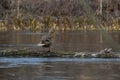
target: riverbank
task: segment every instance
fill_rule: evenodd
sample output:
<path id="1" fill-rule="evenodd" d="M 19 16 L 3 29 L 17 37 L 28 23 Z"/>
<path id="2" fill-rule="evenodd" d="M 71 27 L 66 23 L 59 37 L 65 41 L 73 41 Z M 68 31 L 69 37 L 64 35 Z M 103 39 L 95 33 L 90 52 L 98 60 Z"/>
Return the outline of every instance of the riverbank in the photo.
<path id="1" fill-rule="evenodd" d="M 51 52 L 43 51 L 35 50 L 21 49 L 13 49 L 15 50 L 9 49 L 2 49 L 4 50 L 0 50 L 0 57 L 54 57 L 69 58 L 120 58 L 120 53 L 117 53 L 113 52 L 115 53 L 110 52 L 112 53 L 107 53 L 107 54 L 103 52 L 104 53 L 98 52 L 62 52 L 64 51 L 58 52 Z"/>
<path id="2" fill-rule="evenodd" d="M 45 32 L 49 30 L 50 28 L 54 27 L 56 31 L 57 30 L 63 30 L 61 31 L 70 30 L 79 30 L 84 32 L 85 31 L 96 31 L 100 30 L 113 31 L 120 31 L 119 25 L 120 21 L 120 2 L 117 0 L 113 0 L 105 1 L 107 0 L 102 0 L 102 2 L 98 0 L 91 0 L 87 1 L 83 0 L 44 0 L 41 1 L 37 0 L 38 1 L 30 0 L 2 0 L 0 3 L 0 11 L 1 9 L 0 16 L 0 32 L 15 31 L 17 31 L 28 30 L 33 32 L 38 31 Z M 103 25 L 101 29 L 99 25 Z M 114 6 L 115 5 L 117 6 Z"/>

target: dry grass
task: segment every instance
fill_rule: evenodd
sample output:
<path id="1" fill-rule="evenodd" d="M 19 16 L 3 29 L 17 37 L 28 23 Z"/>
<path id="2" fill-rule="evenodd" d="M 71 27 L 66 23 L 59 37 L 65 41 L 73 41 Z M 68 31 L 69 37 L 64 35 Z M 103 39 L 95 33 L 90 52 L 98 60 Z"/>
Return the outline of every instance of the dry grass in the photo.
<path id="1" fill-rule="evenodd" d="M 2 0 L 0 3 L 0 11 L 1 9 L 0 16 L 0 20 L 1 18 L 0 25 L 0 31 L 6 31 L 21 30 L 40 31 L 46 31 L 53 27 L 57 30 L 79 30 L 83 31 L 92 30 L 99 30 L 94 23 L 97 20 L 90 19 L 88 13 L 87 15 L 88 10 L 86 10 L 84 4 L 83 6 L 82 0 L 28 0 Z M 120 1 L 118 0 L 103 0 L 102 13 L 101 15 L 100 12 L 100 5 L 99 0 L 86 0 L 88 4 L 87 6 L 91 7 L 90 8 L 91 14 L 95 14 L 94 15 L 104 27 L 105 30 L 109 31 L 113 30 L 116 31 L 120 30 Z"/>

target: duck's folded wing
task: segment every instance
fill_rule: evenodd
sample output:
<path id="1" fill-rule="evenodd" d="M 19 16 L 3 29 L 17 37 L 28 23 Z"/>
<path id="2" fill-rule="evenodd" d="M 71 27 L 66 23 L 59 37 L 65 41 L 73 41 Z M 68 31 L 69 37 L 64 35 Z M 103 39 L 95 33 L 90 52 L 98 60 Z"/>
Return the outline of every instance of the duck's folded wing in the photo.
<path id="1" fill-rule="evenodd" d="M 38 43 L 37 46 L 44 46 L 45 44 Z"/>

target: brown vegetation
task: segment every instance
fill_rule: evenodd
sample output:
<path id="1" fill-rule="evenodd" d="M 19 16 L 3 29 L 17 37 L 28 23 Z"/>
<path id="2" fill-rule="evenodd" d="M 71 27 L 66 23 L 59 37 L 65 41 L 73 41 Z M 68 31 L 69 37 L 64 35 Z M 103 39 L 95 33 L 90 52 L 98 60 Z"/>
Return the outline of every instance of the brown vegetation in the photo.
<path id="1" fill-rule="evenodd" d="M 99 20 L 100 24 L 101 24 L 104 26 L 105 30 L 120 30 L 120 7 L 120 0 L 0 0 L 0 31 L 4 31 L 21 30 L 42 31 L 41 30 L 45 31 L 52 27 L 63 30 L 80 30 L 84 31 L 89 30 L 98 30 L 98 26 L 97 28 L 95 24 L 96 19 Z M 91 19 L 91 15 L 95 17 L 95 19 Z M 89 6 L 89 10 L 88 8 Z M 103 2 L 100 2 L 101 1 Z"/>

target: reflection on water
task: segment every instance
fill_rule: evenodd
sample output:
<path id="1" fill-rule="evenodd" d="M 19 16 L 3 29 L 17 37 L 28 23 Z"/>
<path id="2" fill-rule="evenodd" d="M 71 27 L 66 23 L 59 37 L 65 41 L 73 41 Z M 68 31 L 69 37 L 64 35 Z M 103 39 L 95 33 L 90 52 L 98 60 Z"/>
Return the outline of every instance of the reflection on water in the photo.
<path id="1" fill-rule="evenodd" d="M 120 59 L 101 59 L 97 58 L 85 59 L 81 59 L 75 58 L 77 59 L 65 58 L 0 58 L 0 80 L 120 80 L 120 63 Z M 11 65 L 14 65 L 12 68 Z"/>
<path id="2" fill-rule="evenodd" d="M 52 50 L 55 51 L 61 51 L 59 50 L 66 51 L 98 51 L 107 47 L 111 47 L 113 44 L 115 47 L 114 43 L 115 41 L 118 44 L 120 44 L 120 32 L 108 32 L 109 35 L 113 38 L 114 42 L 113 41 L 112 45 L 111 44 L 110 42 L 105 40 L 102 33 L 98 31 L 90 31 L 86 32 L 74 31 L 67 31 L 65 32 L 59 32 L 59 34 L 57 34 L 56 39 L 55 39 L 53 44 L 52 46 Z M 35 45 L 40 41 L 41 36 L 45 35 L 45 33 L 41 33 L 37 32 L 38 33 L 22 32 L 8 32 L 4 33 L 0 33 L 0 47 L 3 48 L 19 48 L 23 47 L 27 48 L 26 47 L 31 48 L 42 49 L 34 46 Z"/>

